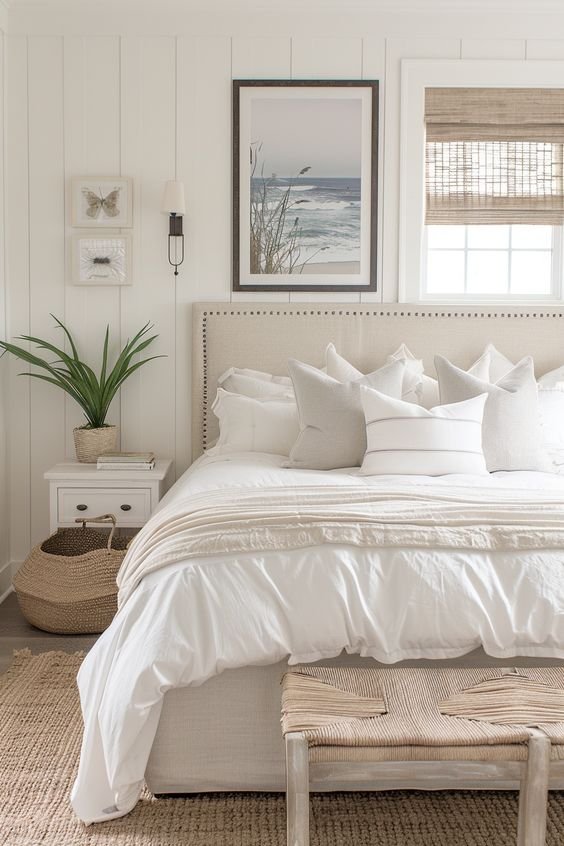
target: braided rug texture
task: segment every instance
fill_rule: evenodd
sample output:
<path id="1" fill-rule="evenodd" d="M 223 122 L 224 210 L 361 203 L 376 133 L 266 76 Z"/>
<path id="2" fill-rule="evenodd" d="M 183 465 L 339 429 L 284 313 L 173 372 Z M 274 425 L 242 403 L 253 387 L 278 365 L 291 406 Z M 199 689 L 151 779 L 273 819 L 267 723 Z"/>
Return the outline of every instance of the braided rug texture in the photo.
<path id="1" fill-rule="evenodd" d="M 82 655 L 50 652 L 35 656 L 26 650 L 16 653 L 12 667 L 0 679 L 0 842 L 5 846 L 285 846 L 285 802 L 281 794 L 203 794 L 184 799 L 157 799 L 146 793 L 130 815 L 116 821 L 85 827 L 72 814 L 68 797 L 76 771 L 82 726 L 75 680 Z M 361 793 L 313 795 L 312 799 L 311 846 L 447 846 L 514 846 L 516 839 L 517 802 L 515 793 L 459 792 L 391 792 L 377 794 Z M 564 793 L 550 794 L 547 846 L 564 843 Z"/>

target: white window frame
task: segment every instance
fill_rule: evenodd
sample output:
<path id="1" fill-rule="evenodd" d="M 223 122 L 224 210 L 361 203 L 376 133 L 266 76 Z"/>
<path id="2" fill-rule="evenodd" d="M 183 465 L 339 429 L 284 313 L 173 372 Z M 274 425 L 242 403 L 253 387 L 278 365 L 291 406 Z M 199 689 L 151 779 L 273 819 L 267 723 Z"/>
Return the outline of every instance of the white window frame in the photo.
<path id="1" fill-rule="evenodd" d="M 564 226 L 552 226 L 551 248 L 515 248 L 515 252 L 523 251 L 532 252 L 551 252 L 551 290 L 548 294 L 513 295 L 508 292 L 506 295 L 495 294 L 490 297 L 485 293 L 475 294 L 465 292 L 460 294 L 448 293 L 443 294 L 439 292 L 427 293 L 428 247 L 428 227 L 423 223 L 422 248 L 422 256 L 419 299 L 423 302 L 475 302 L 492 302 L 499 301 L 515 303 L 546 302 L 561 302 L 563 287 L 563 256 L 562 251 Z M 509 261 L 508 274 L 508 286 L 511 287 L 511 256 L 513 251 L 510 228 L 509 244 L 508 248 L 500 247 L 484 248 L 468 247 L 468 230 L 466 229 L 464 246 L 458 248 L 444 247 L 430 248 L 439 252 L 443 249 L 464 252 L 466 265 L 469 252 L 507 252 Z"/>
<path id="2" fill-rule="evenodd" d="M 564 88 L 564 61 L 518 60 L 425 60 L 404 59 L 401 63 L 400 189 L 399 264 L 399 302 L 512 304 L 549 303 L 560 303 L 564 300 L 562 236 L 554 238 L 553 261 L 558 262 L 558 272 L 553 274 L 553 289 L 550 294 L 529 296 L 472 294 L 425 294 L 423 286 L 426 260 L 424 215 L 425 211 L 425 125 L 424 121 L 425 89 L 429 87 L 451 87 Z"/>

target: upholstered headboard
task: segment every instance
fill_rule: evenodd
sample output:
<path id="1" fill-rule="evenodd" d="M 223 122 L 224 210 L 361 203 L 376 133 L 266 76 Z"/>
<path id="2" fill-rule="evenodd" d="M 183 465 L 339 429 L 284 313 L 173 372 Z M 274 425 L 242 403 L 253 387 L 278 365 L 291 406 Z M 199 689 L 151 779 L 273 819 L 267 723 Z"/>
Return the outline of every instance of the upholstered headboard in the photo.
<path id="1" fill-rule="evenodd" d="M 424 361 L 426 372 L 434 374 L 433 356 L 439 352 L 463 367 L 468 367 L 490 341 L 514 361 L 527 354 L 533 355 L 538 376 L 564 363 L 564 307 L 517 308 L 493 307 L 444 307 L 398 304 L 365 305 L 351 304 L 272 304 L 265 303 L 225 304 L 216 302 L 194 304 L 193 312 L 192 446 L 194 459 L 218 436 L 217 421 L 211 410 L 219 375 L 230 366 L 254 368 L 281 375 L 287 373 L 287 361 L 291 356 L 321 367 L 326 344 L 333 340 L 339 352 L 364 372 L 374 369 L 404 341 L 414 354 Z"/>

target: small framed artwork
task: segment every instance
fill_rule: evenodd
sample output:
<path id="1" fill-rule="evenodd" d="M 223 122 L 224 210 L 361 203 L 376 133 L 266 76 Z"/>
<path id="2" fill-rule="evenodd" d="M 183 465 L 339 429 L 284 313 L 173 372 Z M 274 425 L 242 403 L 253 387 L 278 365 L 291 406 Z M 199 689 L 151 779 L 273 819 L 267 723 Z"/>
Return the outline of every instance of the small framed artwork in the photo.
<path id="1" fill-rule="evenodd" d="M 124 177 L 75 177 L 72 181 L 72 225 L 79 227 L 115 227 L 127 228 L 132 226 L 133 195 L 132 180 Z"/>
<path id="2" fill-rule="evenodd" d="M 378 140 L 378 82 L 353 80 L 325 81 L 233 80 L 233 291 L 376 291 Z"/>
<path id="3" fill-rule="evenodd" d="M 126 285 L 132 282 L 131 268 L 131 239 L 129 234 L 106 232 L 92 231 L 73 235 L 72 280 L 73 284 L 86 285 Z"/>

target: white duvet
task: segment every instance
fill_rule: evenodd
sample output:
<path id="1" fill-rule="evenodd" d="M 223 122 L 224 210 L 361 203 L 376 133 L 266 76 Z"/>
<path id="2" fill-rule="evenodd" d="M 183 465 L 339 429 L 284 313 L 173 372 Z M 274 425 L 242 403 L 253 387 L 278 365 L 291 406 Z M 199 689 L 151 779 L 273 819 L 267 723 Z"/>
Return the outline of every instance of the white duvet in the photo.
<path id="1" fill-rule="evenodd" d="M 519 655 L 564 658 L 564 548 L 453 549 L 406 546 L 369 548 L 333 543 L 292 549 L 205 556 L 177 560 L 144 576 L 84 662 L 78 679 L 85 726 L 79 773 L 72 792 L 73 809 L 84 822 L 103 821 L 129 812 L 137 801 L 159 718 L 164 692 L 173 687 L 199 684 L 226 668 L 275 663 L 287 657 L 290 663 L 311 661 L 338 655 L 343 649 L 389 663 L 408 658 L 442 658 L 459 656 L 481 645 L 489 655 L 504 658 Z M 564 476 L 535 473 L 498 473 L 489 477 L 449 476 L 436 478 L 397 476 L 359 477 L 358 470 L 326 472 L 282 469 L 282 457 L 254 454 L 202 457 L 179 481 L 160 504 L 159 512 L 186 509 L 186 503 L 207 491 L 262 488 L 364 485 L 385 493 L 401 490 L 467 488 L 470 499 L 484 489 L 484 499 L 542 499 L 564 503 Z M 142 532 L 148 533 L 159 518 L 158 512 Z"/>

